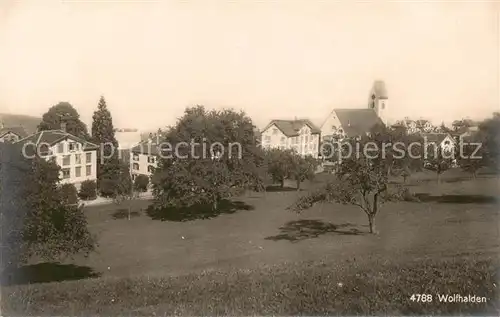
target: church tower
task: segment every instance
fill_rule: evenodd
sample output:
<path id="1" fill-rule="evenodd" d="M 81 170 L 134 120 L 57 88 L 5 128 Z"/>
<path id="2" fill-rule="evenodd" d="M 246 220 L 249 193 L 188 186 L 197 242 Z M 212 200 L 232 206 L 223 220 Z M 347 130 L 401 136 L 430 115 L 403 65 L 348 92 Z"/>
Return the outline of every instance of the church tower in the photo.
<path id="1" fill-rule="evenodd" d="M 384 81 L 380 80 L 376 80 L 373 85 L 370 93 L 368 105 L 369 108 L 374 110 L 382 121 L 387 125 L 388 99 L 388 96 L 386 87 Z"/>

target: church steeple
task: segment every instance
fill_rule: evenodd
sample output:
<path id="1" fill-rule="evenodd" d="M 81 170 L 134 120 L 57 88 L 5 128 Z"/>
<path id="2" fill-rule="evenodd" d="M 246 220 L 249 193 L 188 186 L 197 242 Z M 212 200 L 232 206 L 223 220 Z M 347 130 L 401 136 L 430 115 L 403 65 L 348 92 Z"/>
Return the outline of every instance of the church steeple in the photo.
<path id="1" fill-rule="evenodd" d="M 383 80 L 376 80 L 373 85 L 369 95 L 368 108 L 373 109 L 377 114 L 384 124 L 387 124 L 387 116 L 386 116 L 388 109 L 388 96 L 386 86 Z"/>

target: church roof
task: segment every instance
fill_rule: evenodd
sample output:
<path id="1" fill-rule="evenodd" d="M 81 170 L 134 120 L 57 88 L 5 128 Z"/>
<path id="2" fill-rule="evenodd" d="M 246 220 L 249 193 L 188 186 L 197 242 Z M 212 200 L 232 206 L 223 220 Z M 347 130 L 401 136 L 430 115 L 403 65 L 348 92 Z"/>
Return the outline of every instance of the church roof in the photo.
<path id="1" fill-rule="evenodd" d="M 276 125 L 279 130 L 288 137 L 293 137 L 299 135 L 299 131 L 304 125 L 308 125 L 311 129 L 312 134 L 320 134 L 320 129 L 313 124 L 309 119 L 298 119 L 296 120 L 272 120 L 266 127 L 263 131 L 267 130 L 271 125 Z"/>
<path id="2" fill-rule="evenodd" d="M 334 109 L 335 112 L 341 124 L 344 131 L 348 137 L 354 137 L 364 135 L 369 132 L 377 125 L 383 125 L 382 121 L 373 109 Z"/>
<path id="3" fill-rule="evenodd" d="M 388 95 L 386 86 L 384 81 L 380 80 L 376 80 L 374 83 L 373 88 L 373 94 L 374 92 L 376 96 L 380 98 L 388 98 Z"/>

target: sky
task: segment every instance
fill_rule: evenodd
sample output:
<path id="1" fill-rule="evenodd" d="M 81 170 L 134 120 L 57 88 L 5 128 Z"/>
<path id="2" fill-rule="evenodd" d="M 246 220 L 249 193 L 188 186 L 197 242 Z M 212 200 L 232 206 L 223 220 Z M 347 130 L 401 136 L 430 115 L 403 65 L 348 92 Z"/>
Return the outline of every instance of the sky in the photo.
<path id="1" fill-rule="evenodd" d="M 89 125 L 100 96 L 106 97 L 116 127 L 154 129 L 172 124 L 181 116 L 186 106 L 203 105 L 210 109 L 232 108 L 245 111 L 259 128 L 273 119 L 309 118 L 319 125 L 333 108 L 365 108 L 372 83 L 376 80 L 385 80 L 389 97 L 388 117 L 391 121 L 405 117 L 429 119 L 437 123 L 448 122 L 465 117 L 480 119 L 499 109 L 500 101 L 500 2 L 374 2 L 294 0 L 259 1 L 255 0 L 129 1 L 0 0 L 0 112 L 40 115 L 59 101 L 69 101 L 79 112 L 83 120 Z"/>

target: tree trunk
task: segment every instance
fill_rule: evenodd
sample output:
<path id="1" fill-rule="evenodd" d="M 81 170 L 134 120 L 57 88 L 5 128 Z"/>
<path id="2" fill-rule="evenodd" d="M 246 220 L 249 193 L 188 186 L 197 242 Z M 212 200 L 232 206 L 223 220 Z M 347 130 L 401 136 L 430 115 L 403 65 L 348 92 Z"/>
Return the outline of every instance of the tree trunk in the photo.
<path id="1" fill-rule="evenodd" d="M 375 216 L 370 214 L 369 216 L 368 214 L 369 226 L 369 231 L 371 234 L 375 233 Z"/>
<path id="2" fill-rule="evenodd" d="M 285 184 L 284 183 L 284 179 L 281 179 L 280 184 L 281 188 L 284 188 Z"/>
<path id="3" fill-rule="evenodd" d="M 128 220 L 131 220 L 131 206 L 128 206 Z"/>
<path id="4" fill-rule="evenodd" d="M 440 185 L 441 183 L 441 174 L 439 173 L 437 173 L 437 184 Z"/>
<path id="5" fill-rule="evenodd" d="M 212 208 L 215 212 L 216 211 L 218 207 L 218 203 L 217 200 L 218 199 L 214 200 Z"/>
<path id="6" fill-rule="evenodd" d="M 407 176 L 403 176 L 404 185 L 405 184 L 407 183 Z"/>
<path id="7" fill-rule="evenodd" d="M 301 191 L 300 190 L 301 181 L 299 180 L 296 181 L 297 185 L 296 188 L 297 186 L 297 191 Z"/>
<path id="8" fill-rule="evenodd" d="M 476 180 L 477 176 L 476 171 L 474 171 L 473 170 L 472 175 L 473 180 Z"/>

